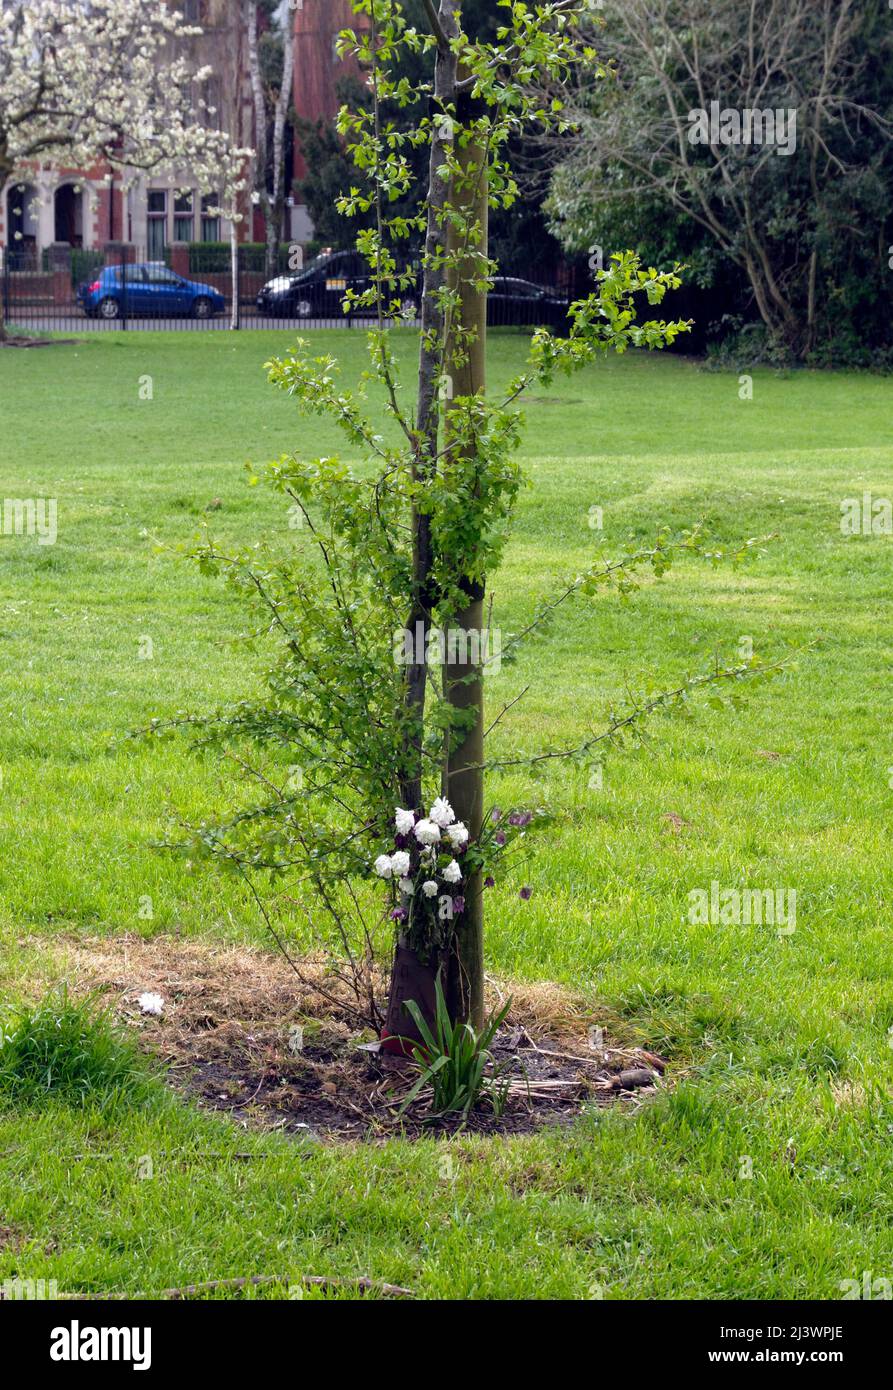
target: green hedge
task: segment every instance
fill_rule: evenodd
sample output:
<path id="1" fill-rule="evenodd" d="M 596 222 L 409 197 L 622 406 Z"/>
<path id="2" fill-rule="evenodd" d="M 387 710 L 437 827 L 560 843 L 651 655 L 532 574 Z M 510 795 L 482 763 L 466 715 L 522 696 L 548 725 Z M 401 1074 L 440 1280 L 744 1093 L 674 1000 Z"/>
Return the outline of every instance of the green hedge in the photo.
<path id="1" fill-rule="evenodd" d="M 76 287 L 83 283 L 93 281 L 104 266 L 104 253 L 100 250 L 86 250 L 73 247 L 70 253 L 71 284 Z M 51 270 L 49 249 L 44 249 L 41 254 L 41 268 L 45 273 Z"/>
<path id="2" fill-rule="evenodd" d="M 230 242 L 191 242 L 189 246 L 189 265 L 191 273 L 226 273 L 230 268 Z M 239 248 L 239 257 L 242 270 L 249 271 L 263 272 L 265 268 L 265 247 L 263 243 L 250 242 L 241 244 Z M 282 243 L 279 249 L 279 269 L 284 270 L 288 269 L 289 243 Z"/>

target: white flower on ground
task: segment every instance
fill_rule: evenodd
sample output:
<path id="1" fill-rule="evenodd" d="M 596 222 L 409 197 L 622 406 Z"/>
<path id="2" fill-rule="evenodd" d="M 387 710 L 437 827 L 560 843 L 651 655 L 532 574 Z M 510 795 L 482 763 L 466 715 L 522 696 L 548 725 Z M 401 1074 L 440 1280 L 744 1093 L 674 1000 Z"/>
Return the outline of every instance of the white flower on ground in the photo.
<path id="1" fill-rule="evenodd" d="M 415 826 L 415 834 L 418 841 L 422 844 L 427 846 L 432 845 L 440 841 L 441 836 L 439 826 L 433 821 L 429 819 L 422 819 Z"/>
<path id="2" fill-rule="evenodd" d="M 447 827 L 446 834 L 447 838 L 453 848 L 460 848 L 468 842 L 469 836 L 469 832 L 466 826 L 461 822 L 457 822 Z"/>
<path id="3" fill-rule="evenodd" d="M 445 828 L 455 821 L 455 814 L 450 804 L 446 798 L 438 797 L 432 805 L 429 815 L 430 820 L 440 827 Z"/>
<path id="4" fill-rule="evenodd" d="M 412 879 L 404 877 L 399 880 L 399 887 L 402 893 L 410 896 L 414 891 L 414 884 Z"/>
<path id="5" fill-rule="evenodd" d="M 454 884 L 459 882 L 462 877 L 461 868 L 456 860 L 451 860 L 442 872 L 443 879 L 448 883 Z"/>
<path id="6" fill-rule="evenodd" d="M 395 876 L 404 876 L 408 873 L 410 865 L 410 855 L 405 851 L 397 851 L 391 856 L 390 860 L 392 871 Z"/>
<path id="7" fill-rule="evenodd" d="M 438 889 L 437 883 L 432 880 L 427 880 L 422 885 L 422 891 L 425 896 L 430 898 L 436 896 Z"/>
<path id="8" fill-rule="evenodd" d="M 397 833 L 402 835 L 411 833 L 415 822 L 415 817 L 413 812 L 396 807 L 395 824 Z"/>
<path id="9" fill-rule="evenodd" d="M 390 856 L 383 854 L 376 858 L 374 865 L 375 874 L 383 878 L 390 878 L 392 875 L 392 861 Z"/>
<path id="10" fill-rule="evenodd" d="M 144 992 L 139 997 L 137 1001 L 139 1007 L 142 1013 L 160 1017 L 163 1011 L 164 1005 L 164 999 L 160 994 L 152 992 Z"/>

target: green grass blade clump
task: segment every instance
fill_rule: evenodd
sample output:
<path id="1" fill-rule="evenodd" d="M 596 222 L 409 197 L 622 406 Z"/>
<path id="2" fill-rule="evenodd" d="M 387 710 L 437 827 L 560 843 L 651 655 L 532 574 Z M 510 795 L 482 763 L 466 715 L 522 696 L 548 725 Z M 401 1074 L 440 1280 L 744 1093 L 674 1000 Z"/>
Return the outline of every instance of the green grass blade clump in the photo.
<path id="1" fill-rule="evenodd" d="M 135 1102 L 149 1094 L 150 1070 L 135 1041 L 122 1032 L 107 1010 L 98 1007 L 94 999 L 73 1000 L 64 986 L 32 1006 L 22 1006 L 0 1021 L 0 1100 L 20 1105 L 34 1105 L 52 1096 L 80 1105 L 96 1102 Z"/>
<path id="2" fill-rule="evenodd" d="M 429 1084 L 433 1091 L 430 1110 L 432 1118 L 457 1111 L 467 1117 L 478 1100 L 487 1099 L 497 1115 L 502 1114 L 508 1094 L 508 1085 L 502 1076 L 507 1066 L 494 1062 L 490 1047 L 511 1006 L 511 999 L 488 1017 L 479 1035 L 468 1022 L 451 1021 L 439 974 L 435 982 L 435 1032 L 431 1029 L 416 1001 L 407 1000 L 405 1006 L 419 1030 L 424 1046 L 413 1048 L 414 1062 L 419 1071 L 418 1079 L 404 1098 L 398 1113 L 403 1114 Z"/>

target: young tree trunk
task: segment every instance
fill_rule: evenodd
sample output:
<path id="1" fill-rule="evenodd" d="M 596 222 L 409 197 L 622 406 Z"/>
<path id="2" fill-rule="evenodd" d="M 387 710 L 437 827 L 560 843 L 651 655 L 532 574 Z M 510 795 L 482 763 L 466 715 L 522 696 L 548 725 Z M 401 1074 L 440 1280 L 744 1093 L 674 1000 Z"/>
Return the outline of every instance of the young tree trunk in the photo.
<path id="1" fill-rule="evenodd" d="M 485 390 L 487 296 L 475 288 L 482 257 L 487 255 L 487 151 L 473 143 L 455 150 L 461 170 L 450 190 L 443 187 L 441 142 L 450 140 L 445 132 L 432 140 L 427 255 L 431 256 L 443 243 L 458 263 L 450 272 L 451 287 L 459 290 L 461 303 L 448 336 L 444 358 L 452 397 L 469 397 Z M 480 1027 L 483 1021 L 483 887 L 480 873 L 471 874 L 463 883 L 464 908 L 455 921 L 448 951 L 420 962 L 403 939 L 398 942 L 389 998 L 388 1016 L 383 1036 L 418 1037 L 402 1005 L 412 997 L 429 1018 L 433 1012 L 434 976 L 441 969 L 449 1016 Z M 468 601 L 455 618 L 455 627 L 447 642 L 447 661 L 443 673 L 445 698 L 457 710 L 475 709 L 474 722 L 457 747 L 445 751 L 442 789 L 474 841 L 479 837 L 483 819 L 484 663 L 484 585 L 467 579 L 463 585 Z M 434 297 L 441 280 L 429 263 L 423 305 L 417 427 L 424 444 L 419 467 L 436 454 L 438 439 L 439 360 L 434 343 L 426 338 L 426 330 L 444 328 Z M 432 556 L 428 518 L 414 517 L 416 597 L 409 622 L 409 632 L 423 631 L 427 640 L 432 597 L 427 588 Z M 468 100 L 458 94 L 455 61 L 445 52 L 439 52 L 434 91 L 444 103 L 455 102 L 459 124 L 471 116 Z M 423 653 L 418 668 L 408 672 L 407 700 L 422 716 L 427 675 Z M 421 793 L 422 764 L 420 755 L 402 789 L 404 806 L 417 810 Z M 455 0 L 442 0 L 439 19 L 448 36 L 453 33 Z M 447 200 L 458 215 L 459 226 L 442 227 L 438 213 Z M 454 362 L 460 340 L 465 346 L 465 361 Z M 480 233 L 469 238 L 464 227 Z"/>
<path id="2" fill-rule="evenodd" d="M 4 292 L 8 274 L 8 260 L 9 250 L 8 246 L 0 249 L 0 345 L 6 342 L 8 337 L 5 314 Z M 7 148 L 6 137 L 0 133 L 0 197 L 7 197 L 6 185 L 13 172 L 13 166 L 7 155 Z"/>
<path id="3" fill-rule="evenodd" d="M 422 298 L 416 427 L 417 441 L 413 466 L 414 477 L 419 480 L 436 465 L 439 440 L 440 349 L 444 318 L 437 297 L 444 284 L 442 257 L 446 247 L 446 227 L 443 215 L 451 190 L 443 171 L 448 145 L 441 126 L 436 124 L 432 138 L 429 172 L 425 283 Z M 431 586 L 432 556 L 430 517 L 414 508 L 412 518 L 413 544 L 412 598 L 406 626 L 413 639 L 413 660 L 407 669 L 404 702 L 409 722 L 416 730 L 400 780 L 401 802 L 406 809 L 421 810 L 423 757 L 422 732 L 427 680 L 427 641 L 435 597 Z M 439 43 L 436 53 L 434 92 L 436 99 L 446 105 L 456 102 L 456 60 L 447 43 Z M 446 37 L 453 38 L 459 33 L 455 17 L 459 0 L 440 0 L 439 23 Z"/>
<path id="4" fill-rule="evenodd" d="M 234 217 L 230 226 L 230 257 L 231 279 L 231 330 L 236 330 L 240 327 L 239 310 L 239 265 L 238 258 L 239 254 L 237 228 Z"/>
<path id="5" fill-rule="evenodd" d="M 446 244 L 446 227 L 443 215 L 450 194 L 449 182 L 443 173 L 448 144 L 442 126 L 436 123 L 432 136 L 427 207 L 425 284 L 422 299 L 417 411 L 416 418 L 417 443 L 413 469 L 415 478 L 422 478 L 436 463 L 440 433 L 439 386 L 443 315 L 436 296 L 444 283 L 442 257 Z M 427 645 L 435 599 L 431 579 L 433 560 L 430 517 L 414 509 L 412 518 L 413 538 L 412 595 L 406 630 L 411 634 L 413 650 L 404 685 L 404 706 L 409 727 L 413 730 L 400 778 L 400 802 L 405 809 L 422 810 L 423 730 L 427 680 Z M 406 999 L 414 999 L 430 1017 L 434 994 L 433 982 L 438 970 L 446 963 L 435 954 L 421 962 L 402 934 L 398 941 L 389 989 L 387 1018 L 381 1035 L 384 1049 L 401 1052 L 400 1038 L 419 1039 L 418 1031 L 403 1006 Z M 458 35 L 458 0 L 441 0 L 436 20 L 443 36 L 436 49 L 434 97 L 446 107 L 456 101 L 456 61 L 448 42 Z"/>
<path id="6" fill-rule="evenodd" d="M 484 789 L 484 665 L 489 647 L 484 632 L 484 585 L 467 578 L 462 583 L 468 602 L 456 618 L 456 640 L 446 650 L 460 659 L 446 662 L 444 685 L 447 702 L 457 710 L 475 709 L 474 722 L 460 744 L 445 756 L 444 790 L 458 818 L 468 826 L 471 841 L 478 840 L 482 828 Z M 463 172 L 450 199 L 465 225 L 480 228 L 481 241 L 466 246 L 462 229 L 451 223 L 447 248 L 459 257 L 458 267 L 450 279 L 461 295 L 461 309 L 454 327 L 461 332 L 468 360 L 452 370 L 454 398 L 483 394 L 486 384 L 487 296 L 472 283 L 480 274 L 480 257 L 488 254 L 487 150 L 473 142 L 456 152 Z M 480 871 L 464 880 L 465 908 L 456 921 L 447 999 L 451 1017 L 471 1022 L 477 1029 L 483 1024 L 483 889 Z M 453 358 L 455 334 L 451 334 L 446 356 L 448 363 Z M 460 123 L 464 114 L 460 97 Z"/>

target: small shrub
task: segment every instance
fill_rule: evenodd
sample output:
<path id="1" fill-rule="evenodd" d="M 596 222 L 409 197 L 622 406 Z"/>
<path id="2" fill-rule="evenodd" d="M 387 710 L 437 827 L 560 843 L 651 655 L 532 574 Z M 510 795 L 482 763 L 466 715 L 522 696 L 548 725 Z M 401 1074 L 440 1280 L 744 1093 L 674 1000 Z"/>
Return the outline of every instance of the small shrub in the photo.
<path id="1" fill-rule="evenodd" d="M 511 999 L 490 1015 L 479 1033 L 468 1023 L 451 1021 L 439 975 L 435 983 L 436 995 L 434 1030 L 429 1027 L 416 1001 L 406 1001 L 406 1006 L 422 1036 L 424 1046 L 413 1047 L 413 1056 L 420 1074 L 402 1103 L 399 1113 L 403 1113 L 429 1084 L 433 1090 L 432 1117 L 458 1112 L 466 1117 L 479 1099 L 488 1100 L 497 1116 L 503 1112 L 508 1094 L 508 1082 L 502 1076 L 507 1064 L 495 1064 L 489 1048 L 511 1005 Z"/>
<path id="2" fill-rule="evenodd" d="M 33 1104 L 53 1095 L 81 1105 L 100 1099 L 104 1104 L 118 1100 L 133 1101 L 146 1094 L 149 1082 L 149 1069 L 134 1040 L 122 1033 L 106 1010 L 98 1008 L 94 1000 L 73 1001 L 64 986 L 33 1006 L 23 1007 L 0 1024 L 0 1097 L 21 1104 Z"/>

